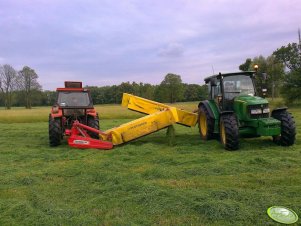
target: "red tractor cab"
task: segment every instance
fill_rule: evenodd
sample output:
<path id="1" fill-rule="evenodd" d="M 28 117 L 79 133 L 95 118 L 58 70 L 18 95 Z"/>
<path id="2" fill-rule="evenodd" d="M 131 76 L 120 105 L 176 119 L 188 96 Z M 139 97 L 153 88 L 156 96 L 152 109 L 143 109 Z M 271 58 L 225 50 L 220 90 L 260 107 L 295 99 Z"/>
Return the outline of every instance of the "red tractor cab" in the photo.
<path id="1" fill-rule="evenodd" d="M 57 94 L 56 103 L 52 107 L 51 112 L 49 115 L 49 142 L 50 146 L 58 146 L 63 138 L 66 134 L 66 131 L 69 131 L 72 127 L 73 123 L 76 121 L 80 122 L 80 123 L 99 130 L 99 120 L 98 115 L 93 105 L 90 93 L 88 89 L 82 87 L 82 82 L 66 81 L 65 84 L 65 88 L 57 88 Z M 90 133 L 90 137 L 98 139 L 98 134 L 94 133 Z"/>

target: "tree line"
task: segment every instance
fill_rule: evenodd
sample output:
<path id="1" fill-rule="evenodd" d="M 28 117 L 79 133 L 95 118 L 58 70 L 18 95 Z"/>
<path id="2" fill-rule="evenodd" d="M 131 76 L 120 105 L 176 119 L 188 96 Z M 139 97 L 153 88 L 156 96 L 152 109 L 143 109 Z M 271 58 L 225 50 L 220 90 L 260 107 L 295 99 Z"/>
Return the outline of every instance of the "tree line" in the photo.
<path id="1" fill-rule="evenodd" d="M 207 98 L 207 89 L 206 85 L 190 84 L 183 83 L 180 75 L 169 73 L 164 78 L 162 82 L 158 85 L 154 85 L 146 83 L 127 82 L 123 82 L 119 85 L 105 86 L 100 87 L 96 86 L 86 86 L 90 91 L 92 99 L 94 104 L 117 104 L 121 103 L 123 93 L 128 93 L 140 96 L 149 99 L 162 102 L 167 102 L 172 103 L 182 101 L 198 101 Z M 0 106 L 4 106 L 7 110 L 14 106 L 18 107 L 23 106 L 29 109 L 33 106 L 50 106 L 54 104 L 56 100 L 56 91 L 43 90 L 38 81 L 38 76 L 36 72 L 28 66 L 24 66 L 22 70 L 16 71 L 11 65 L 5 64 L 0 67 Z"/>
<path id="2" fill-rule="evenodd" d="M 205 85 L 191 84 L 187 84 L 182 82 L 180 75 L 169 73 L 164 78 L 162 82 L 158 85 L 154 85 L 146 83 L 124 82 L 119 85 L 107 86 L 100 87 L 92 86 L 86 86 L 91 92 L 91 96 L 93 100 L 94 104 L 109 104 L 113 103 L 118 104 L 121 102 L 123 93 L 128 93 L 139 96 L 144 98 L 161 102 L 170 103 L 178 102 L 197 101 L 207 98 L 207 88 Z"/>

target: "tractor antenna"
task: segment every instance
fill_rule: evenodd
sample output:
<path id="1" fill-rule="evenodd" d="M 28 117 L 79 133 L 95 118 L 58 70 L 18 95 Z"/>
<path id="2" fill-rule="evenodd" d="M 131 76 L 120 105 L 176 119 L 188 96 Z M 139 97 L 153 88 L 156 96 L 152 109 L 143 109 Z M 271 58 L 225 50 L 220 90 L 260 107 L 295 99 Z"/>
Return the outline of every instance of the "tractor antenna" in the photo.
<path id="1" fill-rule="evenodd" d="M 212 68 L 213 76 L 215 73 L 214 72 L 214 68 L 212 64 Z"/>
<path id="2" fill-rule="evenodd" d="M 299 42 L 300 47 L 301 45 L 301 41 L 300 28 L 298 30 Z"/>

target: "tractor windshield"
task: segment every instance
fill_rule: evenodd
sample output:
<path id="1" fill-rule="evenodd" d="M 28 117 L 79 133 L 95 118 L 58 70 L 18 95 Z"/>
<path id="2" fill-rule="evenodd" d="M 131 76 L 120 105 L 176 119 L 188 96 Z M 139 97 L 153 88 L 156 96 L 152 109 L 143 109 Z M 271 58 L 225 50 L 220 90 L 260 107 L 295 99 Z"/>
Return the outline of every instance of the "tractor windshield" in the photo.
<path id="1" fill-rule="evenodd" d="M 225 99 L 231 100 L 237 96 L 242 95 L 247 95 L 254 96 L 255 92 L 254 90 L 254 86 L 251 77 L 247 75 L 235 75 L 231 76 L 228 76 L 224 77 L 223 82 L 224 87 Z"/>
<path id="2" fill-rule="evenodd" d="M 60 107 L 88 107 L 92 105 L 88 92 L 59 92 L 58 96 L 58 100 L 57 102 Z"/>

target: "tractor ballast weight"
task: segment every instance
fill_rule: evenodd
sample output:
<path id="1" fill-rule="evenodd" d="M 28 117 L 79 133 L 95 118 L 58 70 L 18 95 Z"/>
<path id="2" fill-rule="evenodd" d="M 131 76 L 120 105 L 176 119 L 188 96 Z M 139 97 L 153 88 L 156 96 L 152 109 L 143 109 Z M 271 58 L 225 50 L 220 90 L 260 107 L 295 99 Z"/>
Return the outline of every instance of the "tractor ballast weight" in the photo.
<path id="1" fill-rule="evenodd" d="M 280 145 L 287 146 L 294 144 L 296 131 L 295 124 L 292 115 L 288 112 L 286 107 L 275 109 L 270 113 L 269 104 L 267 99 L 257 96 L 254 79 L 256 74 L 254 71 L 242 72 L 214 75 L 204 79 L 209 88 L 209 99 L 199 103 L 198 108 L 198 119 L 199 131 L 202 139 L 206 140 L 219 137 L 221 142 L 227 150 L 235 150 L 239 148 L 239 137 L 249 137 L 272 136 L 274 142 Z"/>

